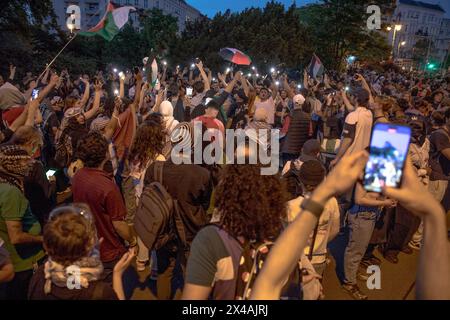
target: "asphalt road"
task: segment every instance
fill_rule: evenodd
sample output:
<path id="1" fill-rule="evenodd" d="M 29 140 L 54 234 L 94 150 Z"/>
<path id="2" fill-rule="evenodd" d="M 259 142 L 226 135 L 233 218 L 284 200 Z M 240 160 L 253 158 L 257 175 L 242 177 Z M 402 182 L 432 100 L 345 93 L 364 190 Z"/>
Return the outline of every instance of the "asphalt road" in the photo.
<path id="1" fill-rule="evenodd" d="M 370 290 L 368 289 L 365 281 L 359 281 L 358 285 L 363 292 L 367 294 L 370 300 L 400 300 L 405 299 L 410 300 L 414 299 L 415 291 L 415 279 L 418 260 L 418 251 L 414 251 L 410 256 L 402 253 L 399 256 L 399 264 L 394 264 L 390 263 L 382 258 L 378 251 L 375 251 L 375 255 L 383 261 L 380 266 L 381 274 L 381 288 Z M 143 272 L 138 273 L 134 269 L 126 275 L 129 280 L 127 280 L 128 285 L 126 286 L 127 296 L 131 295 L 131 299 L 136 300 L 156 300 L 156 282 L 149 279 L 150 273 L 148 268 Z M 341 288 L 337 274 L 336 261 L 331 253 L 329 258 L 330 262 L 326 269 L 323 280 L 324 293 L 326 300 L 351 300 L 352 298 L 345 292 Z M 342 250 L 342 239 L 337 238 L 332 243 L 333 247 Z"/>

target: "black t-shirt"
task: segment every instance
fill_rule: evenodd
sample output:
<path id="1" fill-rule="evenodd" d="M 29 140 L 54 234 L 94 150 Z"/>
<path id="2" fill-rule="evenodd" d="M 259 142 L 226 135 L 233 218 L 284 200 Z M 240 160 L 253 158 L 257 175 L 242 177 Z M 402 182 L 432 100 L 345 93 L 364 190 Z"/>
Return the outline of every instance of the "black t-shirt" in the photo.
<path id="1" fill-rule="evenodd" d="M 118 300 L 117 296 L 111 285 L 102 281 L 91 282 L 88 288 L 74 289 L 69 289 L 66 287 L 59 287 L 53 284 L 52 284 L 50 293 L 45 295 L 44 288 L 46 281 L 44 271 L 44 267 L 42 264 L 33 276 L 30 283 L 28 295 L 28 300 Z"/>

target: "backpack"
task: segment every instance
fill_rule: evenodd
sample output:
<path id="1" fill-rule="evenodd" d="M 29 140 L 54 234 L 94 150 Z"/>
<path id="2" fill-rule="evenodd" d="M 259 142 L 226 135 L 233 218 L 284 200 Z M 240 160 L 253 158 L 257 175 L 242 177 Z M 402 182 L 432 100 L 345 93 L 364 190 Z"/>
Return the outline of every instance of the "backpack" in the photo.
<path id="1" fill-rule="evenodd" d="M 291 199 L 294 199 L 303 194 L 303 191 L 301 186 L 301 182 L 299 174 L 300 171 L 295 167 L 295 160 L 291 160 L 293 161 L 290 161 L 290 169 L 282 176 L 282 180 L 284 180 L 286 184 L 287 189 L 289 193 L 292 197 Z"/>
<path id="2" fill-rule="evenodd" d="M 149 250 L 158 249 L 162 248 L 168 243 L 175 240 L 186 248 L 186 239 L 184 226 L 177 200 L 172 198 L 162 183 L 163 179 L 163 170 L 164 162 L 156 161 L 154 164 L 154 176 L 156 180 L 145 187 L 141 196 L 135 216 L 134 221 L 134 227 L 137 234 Z"/>
<path id="3" fill-rule="evenodd" d="M 55 160 L 59 166 L 60 165 L 62 168 L 66 168 L 70 165 L 71 159 L 73 155 L 73 150 L 71 137 L 66 134 L 61 137 L 56 145 L 55 152 Z"/>
<path id="4" fill-rule="evenodd" d="M 228 251 L 230 251 L 233 244 L 229 241 L 236 241 L 241 245 L 242 251 L 240 255 L 239 261 L 235 261 L 234 265 L 238 267 L 236 278 L 235 295 L 235 300 L 248 300 L 251 295 L 252 288 L 260 271 L 261 271 L 264 263 L 267 258 L 274 243 L 270 241 L 259 242 L 250 242 L 248 241 L 243 244 L 236 239 L 225 236 L 224 232 L 221 232 L 220 226 L 216 225 L 218 229 L 218 232 Z M 301 285 L 301 274 L 298 266 L 291 274 L 287 282 L 283 288 L 280 297 L 283 300 L 298 300 L 302 298 Z"/>

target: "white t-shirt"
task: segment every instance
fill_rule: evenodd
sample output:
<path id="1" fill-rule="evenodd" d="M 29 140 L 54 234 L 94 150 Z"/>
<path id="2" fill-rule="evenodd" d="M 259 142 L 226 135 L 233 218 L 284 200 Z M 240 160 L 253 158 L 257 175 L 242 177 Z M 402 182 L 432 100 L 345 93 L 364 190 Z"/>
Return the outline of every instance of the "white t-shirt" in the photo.
<path id="1" fill-rule="evenodd" d="M 267 123 L 272 125 L 274 124 L 275 108 L 275 104 L 274 100 L 272 96 L 271 95 L 268 99 L 263 102 L 259 100 L 256 102 L 255 103 L 255 111 L 259 109 L 265 109 L 267 114 Z"/>
<path id="2" fill-rule="evenodd" d="M 362 107 L 358 107 L 358 108 L 346 116 L 345 123 L 349 125 L 356 125 L 355 136 L 353 142 L 347 150 L 346 155 L 349 155 L 359 151 L 365 150 L 369 146 L 373 121 L 373 117 L 372 113 L 369 109 Z"/>
<path id="3" fill-rule="evenodd" d="M 324 210 L 319 220 L 319 224 L 316 238 L 314 246 L 312 262 L 314 264 L 322 263 L 326 261 L 327 245 L 331 233 L 335 234 L 338 232 L 340 224 L 340 213 L 338 204 L 336 199 L 333 196 L 325 205 Z M 299 196 L 299 197 L 288 202 L 288 214 L 287 212 L 288 222 L 292 222 L 300 212 L 300 206 L 304 198 L 305 197 Z M 304 250 L 304 254 L 308 256 L 312 241 L 313 233 L 312 231 L 308 240 L 308 244 Z"/>

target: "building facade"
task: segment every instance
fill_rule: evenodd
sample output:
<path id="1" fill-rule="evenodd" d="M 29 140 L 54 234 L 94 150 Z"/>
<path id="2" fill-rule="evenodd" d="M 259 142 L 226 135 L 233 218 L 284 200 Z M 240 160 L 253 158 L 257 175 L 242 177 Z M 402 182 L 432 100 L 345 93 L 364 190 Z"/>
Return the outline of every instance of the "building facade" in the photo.
<path id="1" fill-rule="evenodd" d="M 397 6 L 390 20 L 392 28 L 388 35 L 388 39 L 393 48 L 394 57 L 399 58 L 412 58 L 414 55 L 415 46 L 417 42 L 421 41 L 429 47 L 429 57 L 441 63 L 445 58 L 447 54 L 450 41 L 450 36 L 445 36 L 450 30 L 450 23 L 445 17 L 446 11 L 438 4 L 432 4 L 420 1 L 410 0 L 397 0 Z M 395 32 L 395 25 L 401 25 L 401 29 Z"/>
<path id="2" fill-rule="evenodd" d="M 116 0 L 112 2 L 119 5 L 128 5 L 133 6 L 137 9 L 149 10 L 155 8 L 162 10 L 164 14 L 171 15 L 178 18 L 178 26 L 180 31 L 184 29 L 187 21 L 192 21 L 202 17 L 201 13 L 196 9 L 188 4 L 183 0 Z M 53 0 L 54 11 L 58 19 L 58 23 L 63 30 L 67 30 L 66 21 L 68 16 L 66 13 L 67 7 L 71 5 L 79 5 L 81 12 L 81 29 L 86 30 L 91 28 L 96 25 L 103 16 L 108 0 Z M 132 13 L 130 17 L 135 23 L 138 23 L 139 18 L 137 13 Z"/>

